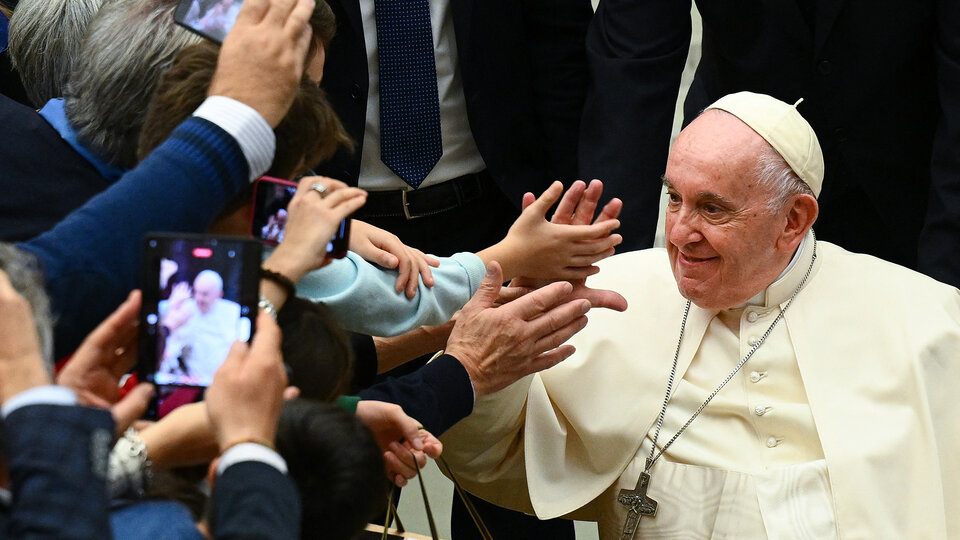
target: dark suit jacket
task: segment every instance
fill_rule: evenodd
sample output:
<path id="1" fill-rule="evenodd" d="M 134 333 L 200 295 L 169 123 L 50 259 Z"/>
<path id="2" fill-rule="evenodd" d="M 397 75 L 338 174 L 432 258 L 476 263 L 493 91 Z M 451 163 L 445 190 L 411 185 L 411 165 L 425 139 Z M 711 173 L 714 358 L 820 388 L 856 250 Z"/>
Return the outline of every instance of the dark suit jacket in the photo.
<path id="1" fill-rule="evenodd" d="M 586 85 L 586 62 L 584 54 L 584 36 L 592 12 L 589 0 L 450 0 L 468 118 L 478 149 L 497 184 L 518 208 L 524 191 L 532 191 L 538 194 L 557 178 L 567 182 L 576 178 L 577 135 Z M 337 34 L 328 48 L 322 85 L 348 132 L 358 144 L 354 154 L 343 151 L 315 169 L 319 172 L 355 185 L 358 181 L 368 88 L 368 73 L 359 0 L 327 0 L 337 16 Z"/>
<path id="2" fill-rule="evenodd" d="M 0 158 L 0 228 L 0 240 L 9 242 L 29 239 L 48 230 L 93 196 L 109 187 L 110 183 L 82 156 L 74 150 L 47 121 L 31 108 L 16 102 L 4 95 L 0 95 Z"/>
<path id="3" fill-rule="evenodd" d="M 299 495 L 292 480 L 272 466 L 254 461 L 247 461 L 230 466 L 216 479 L 212 495 L 214 508 L 212 526 L 214 537 L 219 540 L 243 539 L 296 540 L 300 538 L 301 506 Z"/>
<path id="4" fill-rule="evenodd" d="M 684 108 L 686 122 L 720 96 L 742 90 L 766 93 L 790 103 L 804 97 L 799 110 L 815 129 L 824 152 L 826 171 L 816 230 L 819 236 L 852 250 L 871 253 L 906 266 L 917 267 L 938 278 L 960 285 L 960 151 L 960 8 L 955 1 L 936 0 L 859 2 L 851 0 L 818 0 L 809 25 L 799 5 L 813 0 L 703 0 L 696 2 L 703 19 L 703 55 Z M 690 36 L 689 2 L 617 0 L 602 0 L 588 37 L 588 53 L 593 79 L 583 124 L 581 151 L 582 173 L 603 177 L 612 193 L 626 199 L 624 224 L 641 223 L 643 247 L 651 243 L 673 109 Z"/>
<path id="5" fill-rule="evenodd" d="M 109 451 L 113 441 L 114 423 L 109 411 L 80 407 L 45 405 L 31 405 L 16 410 L 3 421 L 4 456 L 9 470 L 13 503 L 10 508 L 0 508 L 0 537 L 15 539 L 24 538 L 75 539 L 109 538 L 108 503 L 105 476 Z"/>

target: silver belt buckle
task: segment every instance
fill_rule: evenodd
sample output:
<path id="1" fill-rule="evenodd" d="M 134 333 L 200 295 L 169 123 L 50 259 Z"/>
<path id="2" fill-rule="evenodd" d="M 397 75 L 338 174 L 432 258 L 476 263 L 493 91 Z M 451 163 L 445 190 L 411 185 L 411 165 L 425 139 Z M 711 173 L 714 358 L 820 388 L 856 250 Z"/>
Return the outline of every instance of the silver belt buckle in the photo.
<path id="1" fill-rule="evenodd" d="M 407 199 L 407 194 L 409 190 L 403 189 L 401 192 L 402 200 L 402 204 L 404 215 L 407 220 L 413 220 L 421 216 L 415 216 L 411 215 L 409 208 L 409 203 Z"/>

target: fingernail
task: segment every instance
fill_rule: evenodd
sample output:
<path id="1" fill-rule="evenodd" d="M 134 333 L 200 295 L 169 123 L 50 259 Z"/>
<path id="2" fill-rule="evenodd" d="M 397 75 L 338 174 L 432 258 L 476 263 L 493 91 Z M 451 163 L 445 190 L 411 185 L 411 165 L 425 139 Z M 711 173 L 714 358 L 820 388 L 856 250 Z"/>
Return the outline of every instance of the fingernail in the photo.
<path id="1" fill-rule="evenodd" d="M 581 304 L 581 309 L 582 313 L 586 313 L 590 310 L 592 306 L 591 302 L 587 300 L 583 300 Z"/>

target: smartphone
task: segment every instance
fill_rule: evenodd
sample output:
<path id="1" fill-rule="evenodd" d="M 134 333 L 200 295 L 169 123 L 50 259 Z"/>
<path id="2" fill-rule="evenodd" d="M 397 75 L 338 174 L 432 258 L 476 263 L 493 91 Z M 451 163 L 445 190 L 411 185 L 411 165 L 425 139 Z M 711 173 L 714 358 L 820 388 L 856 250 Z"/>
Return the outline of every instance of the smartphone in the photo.
<path id="1" fill-rule="evenodd" d="M 175 22 L 200 35 L 217 43 L 222 43 L 235 22 L 243 0 L 179 0 L 174 16 Z"/>
<path id="2" fill-rule="evenodd" d="M 251 235 L 267 245 L 277 245 L 283 240 L 287 216 L 287 208 L 296 191 L 297 184 L 291 181 L 271 177 L 263 176 L 256 181 L 254 185 L 253 209 L 251 221 Z M 328 244 L 326 250 L 329 255 L 336 258 L 341 258 L 345 256 L 348 248 L 349 240 L 350 218 L 343 219 L 334 236 Z"/>
<path id="3" fill-rule="evenodd" d="M 201 400 L 204 389 L 211 384 L 214 374 L 226 358 L 234 341 L 249 341 L 253 333 L 258 300 L 262 246 L 253 239 L 208 235 L 183 235 L 151 233 L 144 240 L 141 279 L 143 302 L 140 317 L 140 339 L 138 369 L 139 380 L 154 383 L 156 391 L 147 413 L 148 418 L 159 419 L 179 405 Z"/>

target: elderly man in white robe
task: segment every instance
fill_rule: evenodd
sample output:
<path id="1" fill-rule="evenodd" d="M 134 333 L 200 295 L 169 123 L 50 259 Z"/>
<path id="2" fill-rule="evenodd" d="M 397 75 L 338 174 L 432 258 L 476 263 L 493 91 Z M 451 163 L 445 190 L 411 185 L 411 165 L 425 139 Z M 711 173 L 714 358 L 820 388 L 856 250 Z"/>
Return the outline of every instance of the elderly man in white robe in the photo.
<path id="1" fill-rule="evenodd" d="M 631 305 L 626 312 L 594 311 L 586 328 L 570 341 L 578 351 L 563 363 L 477 400 L 474 412 L 444 435 L 445 457 L 466 489 L 492 502 L 549 518 L 560 516 L 599 521 L 600 538 L 960 538 L 960 413 L 960 295 L 957 290 L 910 270 L 815 239 L 813 231 L 823 174 L 823 156 L 814 132 L 794 107 L 767 96 L 743 92 L 721 98 L 681 132 L 670 154 L 664 178 L 669 200 L 666 212 L 666 248 L 620 254 L 605 261 L 589 285 L 620 291 Z"/>

